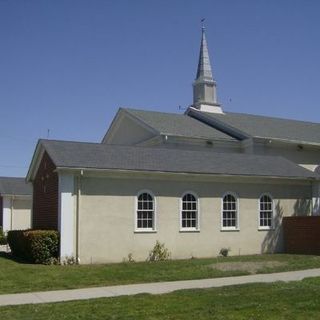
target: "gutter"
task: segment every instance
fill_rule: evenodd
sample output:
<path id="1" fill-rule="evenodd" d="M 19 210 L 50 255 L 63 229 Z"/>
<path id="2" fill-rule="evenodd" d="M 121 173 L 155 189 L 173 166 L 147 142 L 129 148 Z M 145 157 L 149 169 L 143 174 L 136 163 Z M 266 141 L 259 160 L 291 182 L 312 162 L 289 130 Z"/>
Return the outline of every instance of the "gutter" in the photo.
<path id="1" fill-rule="evenodd" d="M 10 230 L 13 230 L 13 206 L 14 196 L 11 196 L 10 201 Z"/>
<path id="2" fill-rule="evenodd" d="M 118 173 L 151 174 L 163 174 L 179 176 L 191 175 L 196 176 L 218 177 L 235 178 L 239 177 L 240 178 L 253 178 L 251 179 L 257 178 L 264 179 L 268 178 L 273 179 L 302 180 L 320 180 L 320 176 L 318 177 L 303 177 L 295 176 L 291 177 L 283 176 L 275 176 L 261 175 L 237 174 L 215 173 L 179 172 L 147 170 L 127 169 L 116 169 L 118 168 L 110 169 L 103 168 L 69 167 L 56 167 L 56 172 L 63 171 L 70 171 L 76 173 L 80 171 L 81 172 L 87 171 L 95 173 L 96 172 L 115 173 L 120 172 Z"/>
<path id="3" fill-rule="evenodd" d="M 76 263 L 79 264 L 80 262 L 80 218 L 80 209 L 81 189 L 81 178 L 83 175 L 84 171 L 82 170 L 80 170 L 80 175 L 78 175 L 76 181 L 77 179 L 76 202 Z"/>
<path id="4" fill-rule="evenodd" d="M 32 198 L 32 195 L 27 195 L 7 194 L 3 193 L 3 194 L 0 195 L 3 196 L 11 197 L 20 198 L 25 198 L 27 199 Z"/>
<path id="5" fill-rule="evenodd" d="M 285 144 L 302 145 L 319 148 L 320 147 L 320 143 L 303 141 L 295 140 L 289 140 L 280 138 L 266 137 L 257 136 L 253 136 L 254 141 L 255 140 L 268 141 L 272 141 L 281 143 Z"/>

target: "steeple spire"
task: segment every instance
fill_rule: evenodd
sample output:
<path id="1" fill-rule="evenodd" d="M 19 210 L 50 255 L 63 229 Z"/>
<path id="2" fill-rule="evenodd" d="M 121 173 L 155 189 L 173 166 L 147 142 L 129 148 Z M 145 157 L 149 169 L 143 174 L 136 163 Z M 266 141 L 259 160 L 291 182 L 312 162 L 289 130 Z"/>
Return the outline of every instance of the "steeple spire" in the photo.
<path id="1" fill-rule="evenodd" d="M 216 83 L 213 78 L 209 55 L 207 42 L 205 34 L 205 28 L 202 24 L 202 36 L 201 41 L 199 58 L 197 71 L 196 78 L 193 84 L 193 107 L 198 109 L 201 111 L 209 112 L 222 113 L 221 107 L 217 101 L 216 87 Z M 203 24 L 204 19 L 200 20 Z"/>
<path id="2" fill-rule="evenodd" d="M 206 27 L 202 26 L 202 34 L 200 50 L 198 65 L 196 77 L 196 81 L 201 79 L 209 81 L 213 81 L 213 79 L 210 61 L 205 33 L 205 28 Z"/>

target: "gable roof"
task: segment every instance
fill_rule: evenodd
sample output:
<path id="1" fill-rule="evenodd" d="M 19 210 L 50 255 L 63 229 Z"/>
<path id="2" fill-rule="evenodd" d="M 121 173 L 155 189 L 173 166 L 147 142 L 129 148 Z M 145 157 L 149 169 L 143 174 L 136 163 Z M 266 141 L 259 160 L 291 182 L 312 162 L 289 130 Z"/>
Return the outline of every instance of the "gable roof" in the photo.
<path id="1" fill-rule="evenodd" d="M 62 141 L 48 140 L 39 140 L 37 149 L 42 148 L 47 152 L 57 168 L 90 169 L 121 170 L 178 173 L 209 174 L 230 176 L 253 176 L 291 178 L 301 179 L 316 178 L 320 178 L 320 176 L 282 157 L 266 156 L 260 156 L 249 154 L 238 154 L 168 149 L 162 148 L 152 148 L 129 146 L 110 145 L 106 144 Z M 28 172 L 29 180 L 32 175 L 32 164 Z"/>
<path id="2" fill-rule="evenodd" d="M 223 114 L 205 113 L 207 117 L 217 121 L 225 125 L 227 129 L 234 129 L 242 135 L 250 137 L 257 137 L 281 140 L 285 140 L 289 142 L 303 143 L 320 144 L 320 123 L 316 123 L 285 119 L 248 114 L 234 113 L 228 112 Z"/>
<path id="3" fill-rule="evenodd" d="M 0 177 L 0 194 L 3 195 L 32 195 L 32 187 L 30 183 L 26 183 L 26 182 L 25 178 L 15 177 Z"/>
<path id="4" fill-rule="evenodd" d="M 192 138 L 198 138 L 214 140 L 226 140 L 237 141 L 229 135 L 228 135 L 196 119 L 190 117 L 184 114 L 179 114 L 151 111 L 139 110 L 126 108 L 122 110 L 124 110 L 133 116 L 141 121 L 148 126 L 152 128 L 160 134 L 164 135 L 185 137 Z"/>

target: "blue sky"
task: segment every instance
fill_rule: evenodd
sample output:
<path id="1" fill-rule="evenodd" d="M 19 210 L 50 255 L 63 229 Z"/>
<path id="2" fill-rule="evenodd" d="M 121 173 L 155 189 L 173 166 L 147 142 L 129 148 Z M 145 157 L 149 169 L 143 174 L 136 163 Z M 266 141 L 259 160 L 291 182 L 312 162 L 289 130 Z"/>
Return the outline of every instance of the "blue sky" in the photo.
<path id="1" fill-rule="evenodd" d="M 316 0 L 157 0 L 112 0 L 33 0 L 0 0 L 0 151 L 0 176 L 25 176 L 37 141 L 48 136 L 54 139 L 100 142 L 118 108 L 127 107 L 179 113 L 179 105 L 185 107 L 192 103 L 192 82 L 195 76 L 201 33 L 200 19 L 206 17 L 206 32 L 214 75 L 218 85 L 218 97 L 225 111 L 249 113 L 320 122 L 319 104 L 320 66 L 320 1 Z"/>

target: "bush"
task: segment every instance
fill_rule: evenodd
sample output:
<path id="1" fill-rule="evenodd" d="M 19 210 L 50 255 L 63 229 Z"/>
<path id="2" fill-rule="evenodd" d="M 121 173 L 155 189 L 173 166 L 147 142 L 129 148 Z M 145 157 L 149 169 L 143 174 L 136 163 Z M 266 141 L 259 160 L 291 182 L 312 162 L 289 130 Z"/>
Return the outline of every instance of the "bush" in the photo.
<path id="1" fill-rule="evenodd" d="M 8 232 L 8 236 L 7 238 L 12 254 L 17 257 L 34 263 L 49 264 L 54 259 L 58 257 L 59 245 L 59 235 L 58 231 L 52 230 L 14 230 Z"/>
<path id="2" fill-rule="evenodd" d="M 0 227 L 0 245 L 6 245 L 7 243 L 7 239 L 3 231 L 2 227 Z"/>
<path id="3" fill-rule="evenodd" d="M 170 256 L 170 253 L 166 247 L 165 249 L 165 245 L 163 242 L 162 244 L 158 241 L 156 241 L 156 243 L 154 247 L 149 253 L 148 261 L 159 261 L 168 260 Z"/>
<path id="4" fill-rule="evenodd" d="M 220 253 L 219 254 L 224 257 L 227 257 L 229 253 L 230 250 L 231 252 L 230 248 L 221 248 Z"/>

